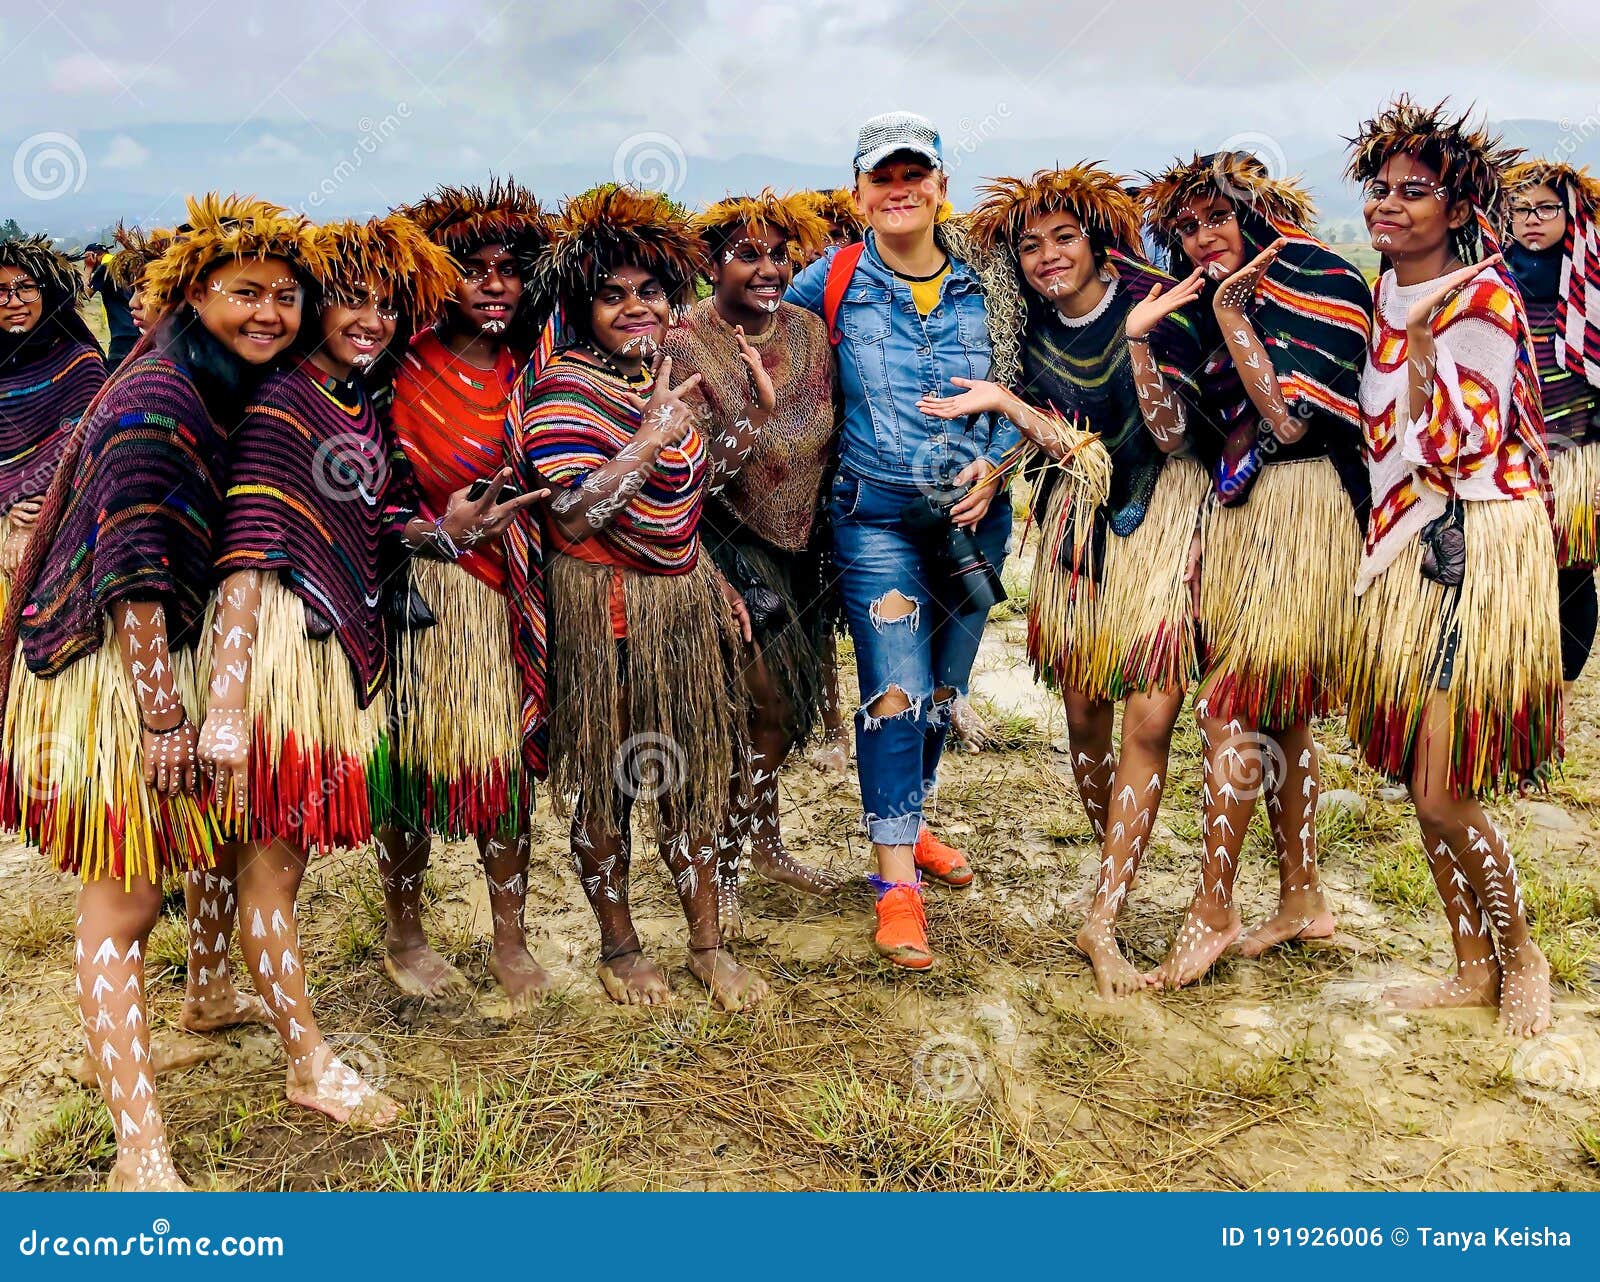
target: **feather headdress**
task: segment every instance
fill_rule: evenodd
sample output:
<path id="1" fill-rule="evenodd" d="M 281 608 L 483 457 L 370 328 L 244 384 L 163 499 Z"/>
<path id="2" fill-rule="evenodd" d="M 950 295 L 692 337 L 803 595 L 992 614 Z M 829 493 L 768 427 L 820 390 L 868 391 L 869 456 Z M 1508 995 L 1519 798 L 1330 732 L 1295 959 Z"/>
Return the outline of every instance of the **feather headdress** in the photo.
<path id="1" fill-rule="evenodd" d="M 1199 194 L 1229 197 L 1236 209 L 1256 214 L 1274 227 L 1289 226 L 1309 232 L 1317 212 L 1308 192 L 1294 179 L 1274 178 L 1265 163 L 1251 152 L 1226 150 L 1205 155 L 1195 154 L 1188 162 L 1178 161 L 1159 174 L 1150 176 L 1139 194 L 1146 216 L 1159 235 L 1174 248 L 1179 241 L 1175 228 L 1181 209 Z"/>
<path id="2" fill-rule="evenodd" d="M 803 193 L 779 196 L 769 187 L 755 195 L 731 196 L 712 204 L 690 219 L 690 227 L 701 239 L 706 255 L 712 255 L 746 229 L 777 232 L 808 260 L 820 252 L 831 234 L 828 224 L 810 205 Z"/>
<path id="3" fill-rule="evenodd" d="M 1029 179 L 999 176 L 980 188 L 980 201 L 965 217 L 965 226 L 974 244 L 986 252 L 1002 244 L 1014 250 L 1028 222 L 1044 214 L 1071 213 L 1090 235 L 1098 249 L 1115 248 L 1125 253 L 1139 253 L 1140 214 L 1136 203 L 1122 188 L 1125 180 L 1091 161 L 1070 168 L 1037 170 Z"/>
<path id="4" fill-rule="evenodd" d="M 312 244 L 310 223 L 302 216 L 255 197 L 212 193 L 187 200 L 188 216 L 169 247 L 147 266 L 142 291 L 151 313 L 163 312 L 180 302 L 189 287 L 223 262 L 273 257 L 286 259 L 297 272 L 312 278 L 316 273 L 320 251 Z"/>
<path id="5" fill-rule="evenodd" d="M 527 284 L 541 313 L 549 313 L 558 303 L 568 310 L 569 319 L 593 297 L 601 282 L 617 269 L 629 265 L 649 270 L 659 279 L 675 305 L 685 305 L 693 299 L 693 282 L 703 271 L 704 260 L 701 245 L 682 210 L 664 195 L 609 183 L 567 199 L 554 223 L 551 244 L 535 265 Z"/>
<path id="6" fill-rule="evenodd" d="M 26 273 L 39 285 L 44 302 L 43 313 L 48 316 L 64 304 L 75 306 L 86 294 L 84 281 L 76 265 L 62 253 L 56 250 L 48 236 L 40 234 L 0 242 L 0 267 L 11 267 Z"/>
<path id="7" fill-rule="evenodd" d="M 835 233 L 841 233 L 853 241 L 862 239 L 865 224 L 855 206 L 852 192 L 847 187 L 828 190 L 814 190 L 799 193 L 799 198 L 811 211 L 824 220 Z"/>
<path id="8" fill-rule="evenodd" d="M 550 217 L 530 190 L 511 179 L 491 179 L 487 186 L 443 186 L 416 203 L 396 211 L 412 219 L 434 243 L 438 243 L 460 260 L 486 245 L 500 244 L 528 264 L 547 246 L 550 235 Z"/>
<path id="9" fill-rule="evenodd" d="M 368 294 L 383 293 L 395 300 L 413 322 L 430 322 L 454 294 L 461 270 L 448 251 L 427 236 L 419 225 L 403 214 L 393 213 L 380 218 L 334 222 L 313 228 L 311 238 L 318 251 L 313 279 L 325 295 L 354 302 Z"/>
<path id="10" fill-rule="evenodd" d="M 107 260 L 107 271 L 112 284 L 124 291 L 130 291 L 137 287 L 148 265 L 163 255 L 176 238 L 173 229 L 155 229 L 148 232 L 119 223 L 112 235 L 118 250 Z"/>
<path id="11" fill-rule="evenodd" d="M 1583 216 L 1592 221 L 1600 207 L 1600 180 L 1589 174 L 1587 167 L 1577 167 L 1561 162 L 1533 159 L 1508 166 L 1502 176 L 1503 188 L 1509 194 L 1534 185 L 1548 185 L 1555 190 L 1572 213 L 1574 203 Z"/>

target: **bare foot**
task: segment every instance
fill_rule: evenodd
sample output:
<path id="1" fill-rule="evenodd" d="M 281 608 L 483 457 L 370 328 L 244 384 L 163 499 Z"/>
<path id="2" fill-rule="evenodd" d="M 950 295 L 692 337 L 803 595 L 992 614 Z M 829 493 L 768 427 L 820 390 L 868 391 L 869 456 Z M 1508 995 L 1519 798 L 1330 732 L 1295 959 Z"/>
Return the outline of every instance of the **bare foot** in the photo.
<path id="1" fill-rule="evenodd" d="M 736 881 L 731 882 L 726 878 L 718 878 L 718 919 L 724 940 L 740 940 L 746 937 L 744 916 L 739 887 Z"/>
<path id="2" fill-rule="evenodd" d="M 252 994 L 242 994 L 230 986 L 223 993 L 207 997 L 187 996 L 179 1018 L 179 1026 L 192 1033 L 207 1033 L 248 1024 L 272 1025 L 271 1013 L 262 999 Z"/>
<path id="3" fill-rule="evenodd" d="M 1500 987 L 1500 974 L 1497 964 L 1492 958 L 1461 965 L 1456 973 L 1443 980 L 1411 985 L 1398 985 L 1383 992 L 1383 1002 L 1398 1009 L 1415 1011 L 1493 1006 L 1497 1004 Z"/>
<path id="4" fill-rule="evenodd" d="M 470 985 L 464 975 L 430 947 L 424 943 L 405 949 L 387 951 L 383 964 L 385 972 L 403 994 L 428 1001 L 441 1000 L 449 996 L 465 994 L 470 991 Z"/>
<path id="5" fill-rule="evenodd" d="M 707 987 L 716 1005 L 725 1012 L 736 1012 L 751 1008 L 768 995 L 769 989 L 766 981 L 749 969 L 741 966 L 725 948 L 701 949 L 690 948 L 688 959 L 689 968 Z"/>
<path id="6" fill-rule="evenodd" d="M 666 975 L 656 963 L 644 955 L 642 951 L 635 950 L 600 962 L 597 967 L 597 974 L 608 996 L 616 1003 L 628 1005 L 660 1005 L 673 999 Z"/>
<path id="7" fill-rule="evenodd" d="M 1110 923 L 1092 916 L 1084 922 L 1076 937 L 1076 946 L 1090 959 L 1099 995 L 1104 1000 L 1122 999 L 1151 986 L 1152 979 L 1138 971 L 1120 952 Z"/>
<path id="8" fill-rule="evenodd" d="M 157 1140 L 152 1146 L 133 1150 L 119 1150 L 117 1161 L 109 1173 L 106 1186 L 108 1192 L 183 1192 L 192 1191 L 174 1167 L 164 1140 Z"/>
<path id="9" fill-rule="evenodd" d="M 217 1045 L 182 1036 L 170 1036 L 165 1033 L 157 1033 L 151 1038 L 150 1061 L 152 1075 L 157 1078 L 217 1058 L 222 1049 Z M 81 1086 L 94 1091 L 99 1091 L 99 1079 L 95 1061 L 85 1052 L 68 1070 L 71 1077 Z"/>
<path id="10" fill-rule="evenodd" d="M 1502 968 L 1499 996 L 1500 1020 L 1508 1036 L 1526 1038 L 1534 1037 L 1549 1027 L 1553 1017 L 1549 967 L 1544 955 L 1529 938 L 1517 949 L 1503 951 L 1501 955 Z"/>
<path id="11" fill-rule="evenodd" d="M 1293 941 L 1324 940 L 1332 938 L 1336 928 L 1335 920 L 1321 891 L 1290 891 L 1283 895 L 1274 914 L 1265 921 L 1241 935 L 1234 946 L 1234 951 L 1247 958 L 1257 958 L 1273 947 Z"/>
<path id="12" fill-rule="evenodd" d="M 553 987 L 553 978 L 531 955 L 524 940 L 502 946 L 497 945 L 492 949 L 488 967 L 491 973 L 511 1000 L 513 1007 L 523 1007 L 532 1003 Z"/>
<path id="13" fill-rule="evenodd" d="M 1184 921 L 1161 965 L 1146 978 L 1155 986 L 1171 989 L 1181 988 L 1203 977 L 1241 933 L 1242 923 L 1236 908 L 1229 907 L 1220 925 L 1213 925 L 1191 904 Z"/>
<path id="14" fill-rule="evenodd" d="M 804 893 L 823 898 L 833 895 L 839 890 L 841 882 L 829 873 L 813 869 L 795 860 L 787 851 L 779 838 L 764 838 L 751 843 L 750 860 L 752 868 L 767 880 L 788 886 Z"/>
<path id="15" fill-rule="evenodd" d="M 953 703 L 951 711 L 951 725 L 962 747 L 969 753 L 979 753 L 992 747 L 995 741 L 993 734 L 983 717 L 976 711 L 965 697 L 958 697 Z"/>
<path id="16" fill-rule="evenodd" d="M 328 1043 L 323 1042 L 298 1066 L 291 1060 L 286 1080 L 286 1097 L 290 1102 L 324 1114 L 336 1122 L 363 1129 L 390 1126 L 400 1115 L 401 1109 L 398 1103 L 375 1089 L 337 1057 Z"/>
<path id="17" fill-rule="evenodd" d="M 847 772 L 850 761 L 850 751 L 848 742 L 842 732 L 836 736 L 831 734 L 809 754 L 809 761 L 813 768 L 824 773 L 843 774 Z"/>

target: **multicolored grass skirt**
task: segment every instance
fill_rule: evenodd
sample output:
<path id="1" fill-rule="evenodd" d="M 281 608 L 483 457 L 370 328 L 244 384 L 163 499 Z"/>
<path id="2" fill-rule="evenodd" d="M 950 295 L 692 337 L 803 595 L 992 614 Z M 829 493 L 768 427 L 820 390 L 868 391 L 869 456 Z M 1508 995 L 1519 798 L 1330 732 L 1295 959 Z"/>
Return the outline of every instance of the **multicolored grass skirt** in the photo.
<path id="1" fill-rule="evenodd" d="M 1466 564 L 1463 586 L 1449 589 L 1421 576 L 1420 534 L 1360 596 L 1353 646 L 1349 695 L 1349 734 L 1370 765 L 1396 781 L 1408 781 L 1427 702 L 1438 692 L 1448 700 L 1451 735 L 1449 786 L 1453 796 L 1486 795 L 1536 779 L 1542 767 L 1559 762 L 1562 751 L 1562 688 L 1556 557 L 1544 503 L 1533 499 L 1469 502 L 1465 506 Z"/>
<path id="2" fill-rule="evenodd" d="M 449 840 L 473 836 L 485 840 L 521 829 L 533 797 L 520 760 L 520 683 L 512 655 L 506 600 L 501 594 L 458 566 L 416 557 L 411 563 L 412 584 L 429 605 L 437 621 L 432 627 L 399 634 L 394 672 L 393 772 L 388 784 L 388 815 L 378 818 L 414 832 L 432 832 Z"/>
<path id="3" fill-rule="evenodd" d="M 1188 554 L 1207 485 L 1204 470 L 1192 460 L 1172 458 L 1164 464 L 1142 523 L 1125 538 L 1107 530 L 1101 567 L 1091 565 L 1092 539 L 1078 540 L 1072 507 L 1077 501 L 1067 484 L 1057 484 L 1045 513 L 1029 597 L 1028 646 L 1035 674 L 1063 689 L 1075 690 L 1101 700 L 1119 700 L 1139 691 L 1183 688 L 1196 672 L 1196 654 L 1190 588 L 1183 580 Z"/>
<path id="4" fill-rule="evenodd" d="M 1267 729 L 1283 729 L 1328 713 L 1343 704 L 1349 639 L 1355 610 L 1354 586 L 1362 550 L 1362 537 L 1348 496 L 1329 460 L 1317 459 L 1269 464 L 1240 507 L 1211 506 L 1204 519 L 1200 601 L 1203 693 L 1212 715 Z"/>
<path id="5" fill-rule="evenodd" d="M 1571 566 L 1591 566 L 1600 560 L 1600 521 L 1597 517 L 1596 492 L 1600 484 L 1600 443 L 1579 445 L 1553 453 L 1549 465 L 1549 476 L 1553 494 L 1555 544 L 1559 565 L 1564 568 Z"/>
<path id="6" fill-rule="evenodd" d="M 35 677 L 17 652 L 0 747 L 0 807 L 4 822 L 41 848 L 57 869 L 77 874 L 85 882 L 114 877 L 127 885 L 137 880 L 158 881 L 167 874 L 211 867 L 218 833 L 202 801 L 189 794 L 163 798 L 144 783 L 141 725 L 132 687 L 108 618 L 100 646 L 51 680 Z M 200 725 L 204 709 L 193 650 L 181 649 L 170 654 L 179 694 L 193 724 Z"/>
<path id="7" fill-rule="evenodd" d="M 218 819 L 227 840 L 282 841 L 310 853 L 362 846 L 372 839 L 374 803 L 368 791 L 385 796 L 389 756 L 386 742 L 387 704 L 383 691 L 362 710 L 348 657 L 336 638 L 311 639 L 306 632 L 304 605 L 276 573 L 262 573 L 261 607 L 253 659 L 248 707 L 251 736 L 247 811 L 241 822 L 219 798 Z M 201 679 L 209 684 L 213 603 L 207 610 Z"/>

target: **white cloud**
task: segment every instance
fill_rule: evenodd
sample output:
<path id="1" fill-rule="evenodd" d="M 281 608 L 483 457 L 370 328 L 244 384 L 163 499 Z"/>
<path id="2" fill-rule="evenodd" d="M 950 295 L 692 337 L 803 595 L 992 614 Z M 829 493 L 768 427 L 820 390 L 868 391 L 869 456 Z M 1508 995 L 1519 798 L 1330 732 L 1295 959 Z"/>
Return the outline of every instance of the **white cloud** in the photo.
<path id="1" fill-rule="evenodd" d="M 49 87 L 57 93 L 105 96 L 173 87 L 177 81 L 170 67 L 135 64 L 87 51 L 80 51 L 60 58 L 50 66 Z"/>
<path id="2" fill-rule="evenodd" d="M 101 162 L 103 167 L 111 169 L 135 169 L 144 164 L 150 157 L 150 151 L 128 135 L 122 134 L 113 138 L 107 151 Z"/>
<path id="3" fill-rule="evenodd" d="M 245 163 L 272 164 L 289 163 L 302 159 L 305 155 L 295 143 L 269 133 L 262 133 L 240 152 L 239 160 Z"/>

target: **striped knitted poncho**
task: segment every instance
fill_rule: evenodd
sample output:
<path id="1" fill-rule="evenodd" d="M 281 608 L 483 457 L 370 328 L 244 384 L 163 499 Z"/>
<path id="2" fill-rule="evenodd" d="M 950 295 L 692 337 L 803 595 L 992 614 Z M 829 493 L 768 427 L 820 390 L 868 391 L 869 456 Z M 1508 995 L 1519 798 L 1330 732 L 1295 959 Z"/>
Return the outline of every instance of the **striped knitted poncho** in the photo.
<path id="1" fill-rule="evenodd" d="M 522 400 L 517 428 L 525 457 L 556 490 L 582 486 L 590 473 L 612 460 L 640 429 L 641 417 L 629 396 L 630 391 L 647 400 L 652 388 L 630 388 L 621 378 L 569 355 L 557 354 Z M 699 553 L 698 529 L 703 506 L 707 448 L 699 430 L 692 429 L 680 449 L 664 451 L 641 489 L 590 540 L 609 562 L 645 574 L 684 574 L 695 568 Z"/>
<path id="2" fill-rule="evenodd" d="M 42 348 L 31 345 L 18 347 L 12 358 L 0 363 L 0 515 L 22 500 L 45 494 L 71 430 L 108 375 L 100 351 L 66 335 Z"/>
<path id="3" fill-rule="evenodd" d="M 475 480 L 492 477 L 505 463 L 505 420 L 520 363 L 515 354 L 502 347 L 493 370 L 476 369 L 454 356 L 431 329 L 418 334 L 404 355 L 396 374 L 390 424 L 395 441 L 411 465 L 424 513 L 437 517 L 447 510 L 451 494 Z M 496 590 L 505 592 L 506 571 L 503 550 L 497 542 L 463 552 L 456 564 Z"/>
<path id="4" fill-rule="evenodd" d="M 42 677 L 53 677 L 102 644 L 104 612 L 116 601 L 159 599 L 166 603 L 169 646 L 174 650 L 197 643 L 212 584 L 215 537 L 221 515 L 227 438 L 225 429 L 214 422 L 196 384 L 185 341 L 173 341 L 169 329 L 150 353 L 123 367 L 88 422 L 82 424 L 83 445 L 65 508 L 20 621 L 19 638 L 28 668 Z"/>
<path id="5" fill-rule="evenodd" d="M 369 705 L 388 675 L 388 656 L 380 601 L 380 549 L 385 535 L 398 535 L 417 508 L 409 473 L 391 464 L 381 423 L 359 383 L 338 383 L 306 359 L 268 375 L 250 399 L 243 418 L 229 435 L 229 477 L 217 561 L 218 577 L 245 569 L 276 570 L 307 607 L 311 635 L 336 635 L 351 663 L 361 708 Z"/>

